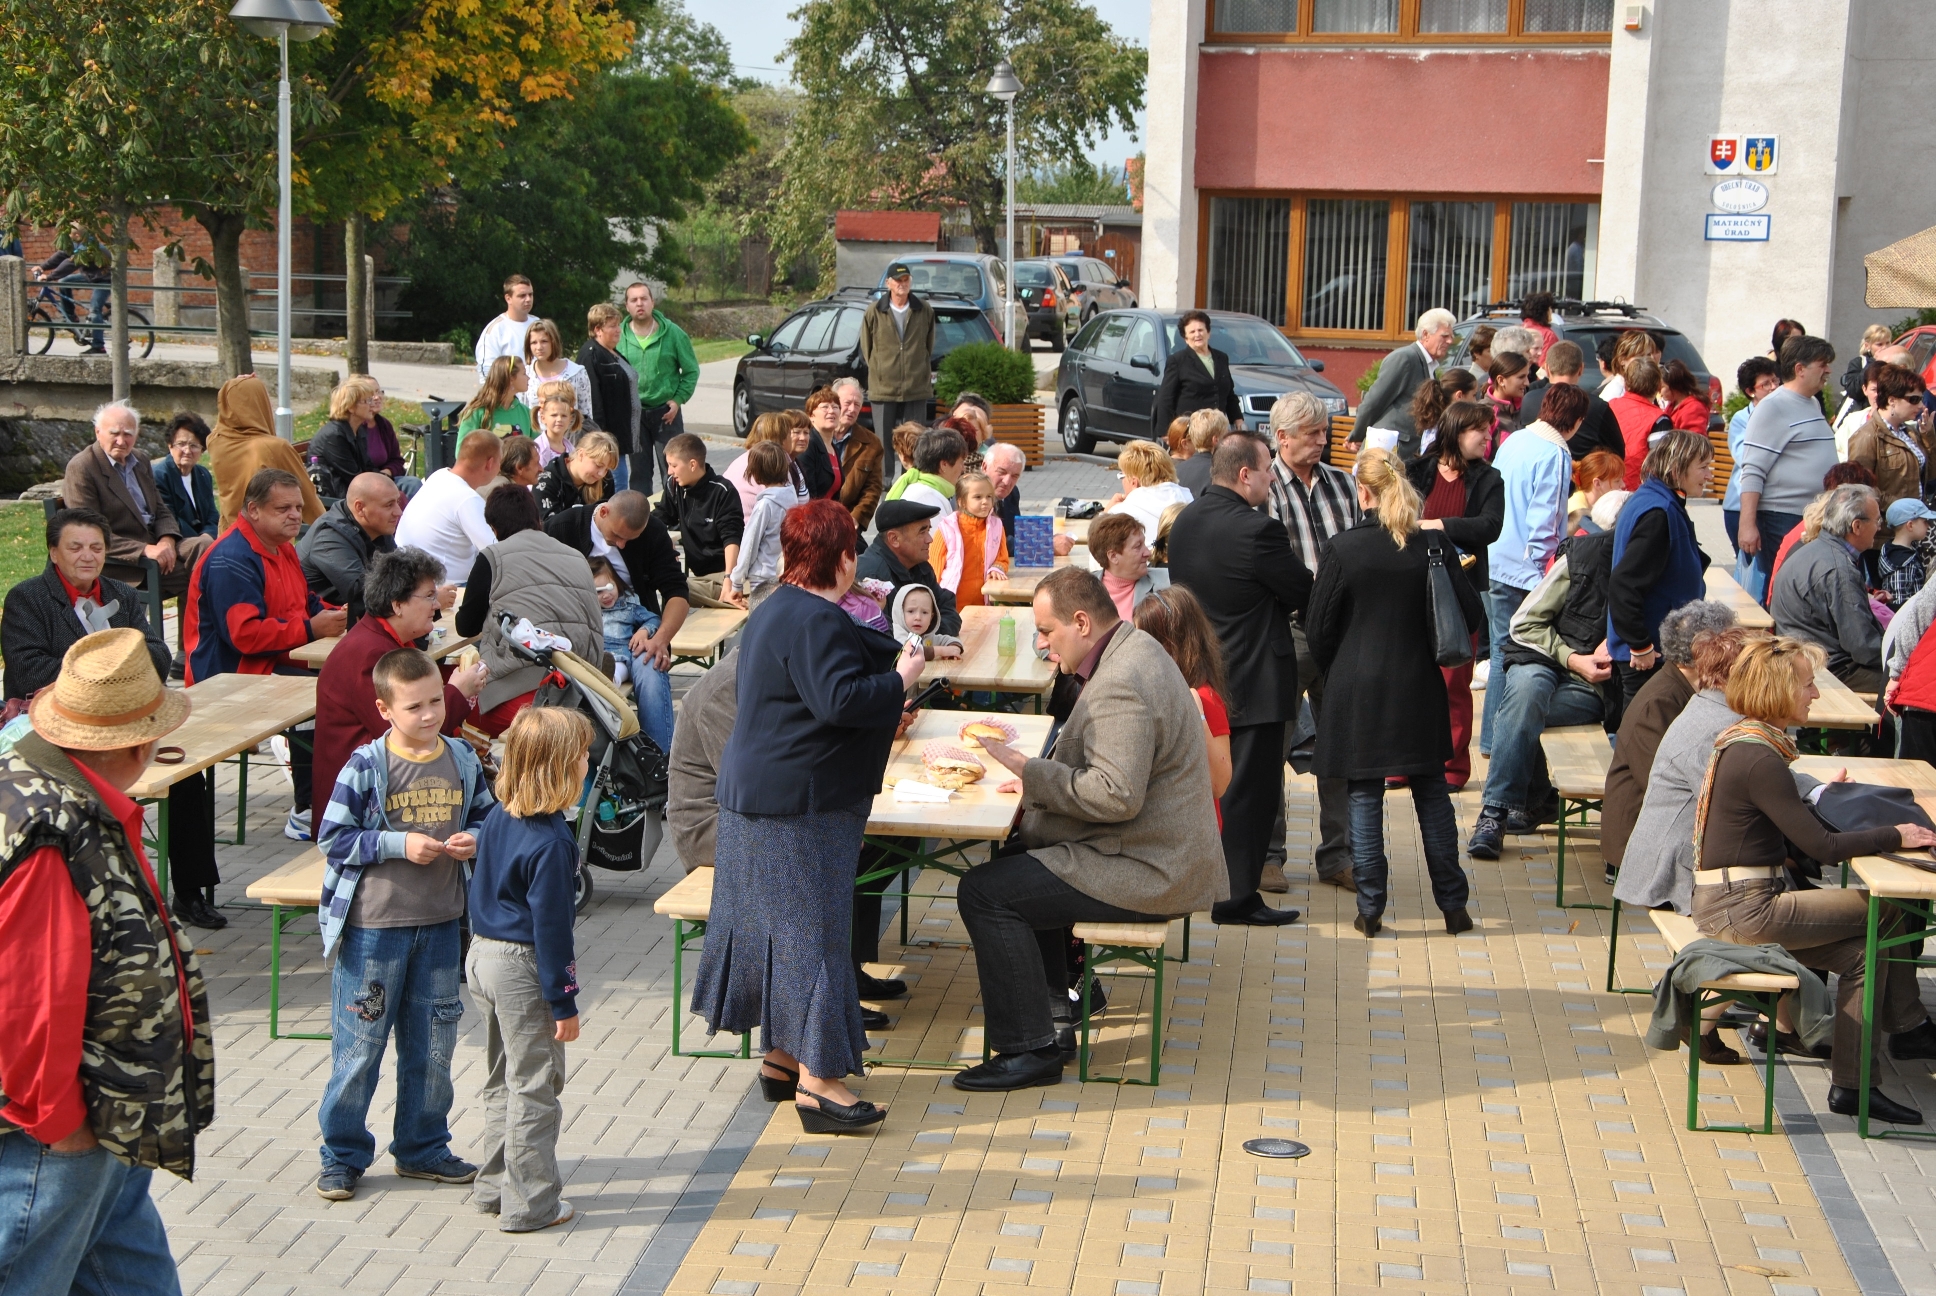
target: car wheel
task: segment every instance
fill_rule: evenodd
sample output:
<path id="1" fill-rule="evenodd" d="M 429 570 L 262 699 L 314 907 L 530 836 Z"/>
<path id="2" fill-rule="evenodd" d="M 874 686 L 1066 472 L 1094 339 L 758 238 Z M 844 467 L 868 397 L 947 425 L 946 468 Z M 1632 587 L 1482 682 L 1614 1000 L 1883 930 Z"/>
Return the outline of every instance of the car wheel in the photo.
<path id="1" fill-rule="evenodd" d="M 749 387 L 742 381 L 735 384 L 733 399 L 733 417 L 736 433 L 742 437 L 747 436 L 754 418 Z"/>
<path id="2" fill-rule="evenodd" d="M 1052 331 L 1048 339 L 1052 352 L 1058 354 L 1064 352 L 1066 347 L 1066 336 L 1060 320 L 1058 320 L 1056 328 Z"/>
<path id="3" fill-rule="evenodd" d="M 1095 436 L 1087 432 L 1084 410 L 1079 396 L 1072 395 L 1062 404 L 1059 421 L 1060 433 L 1066 452 L 1080 454 L 1092 453 L 1097 445 Z"/>

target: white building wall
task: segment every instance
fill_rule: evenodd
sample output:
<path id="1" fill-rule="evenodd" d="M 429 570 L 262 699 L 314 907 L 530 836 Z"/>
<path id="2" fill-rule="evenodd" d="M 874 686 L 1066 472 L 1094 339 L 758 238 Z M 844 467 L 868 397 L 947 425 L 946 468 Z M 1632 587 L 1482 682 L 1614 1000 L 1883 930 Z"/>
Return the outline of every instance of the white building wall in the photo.
<path id="1" fill-rule="evenodd" d="M 1865 323 L 1902 314 L 1863 308 L 1861 256 L 1929 225 L 1936 208 L 1936 177 L 1916 162 L 1921 127 L 1908 104 L 1908 88 L 1926 81 L 1936 50 L 1918 36 L 1931 13 L 1924 0 L 1759 0 L 1753 4 L 1660 0 L 1645 7 L 1641 32 L 1613 32 L 1598 294 L 1638 302 L 1686 332 L 1727 387 L 1740 360 L 1766 352 L 1774 320 L 1793 317 L 1850 355 Z M 1707 243 L 1703 231 L 1715 177 L 1704 174 L 1709 136 L 1777 133 L 1781 149 L 1778 174 L 1768 177 L 1771 238 L 1767 243 Z"/>
<path id="2" fill-rule="evenodd" d="M 1205 0 L 1152 0 L 1146 97 L 1147 112 L 1142 243 L 1138 300 L 1143 306 L 1166 310 L 1197 305 L 1198 196 L 1195 185 L 1195 138 L 1199 54 L 1205 19 Z"/>

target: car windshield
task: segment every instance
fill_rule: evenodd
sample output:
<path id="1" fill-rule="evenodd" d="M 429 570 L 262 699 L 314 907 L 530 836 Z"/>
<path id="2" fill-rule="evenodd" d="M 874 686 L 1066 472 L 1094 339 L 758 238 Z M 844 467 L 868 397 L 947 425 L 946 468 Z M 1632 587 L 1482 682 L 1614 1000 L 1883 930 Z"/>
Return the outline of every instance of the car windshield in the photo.
<path id="1" fill-rule="evenodd" d="M 1276 329 L 1260 320 L 1230 319 L 1213 319 L 1210 340 L 1211 347 L 1226 352 L 1232 365 L 1249 365 L 1305 367 L 1308 363 L 1298 350 Z M 1165 321 L 1169 350 L 1174 351 L 1184 345 L 1176 320 Z"/>
<path id="2" fill-rule="evenodd" d="M 1018 287 L 1038 287 L 1049 286 L 1053 282 L 1051 269 L 1047 264 L 1022 262 L 1017 264 L 1015 281 Z"/>
<path id="3" fill-rule="evenodd" d="M 1662 348 L 1661 362 L 1679 360 L 1695 373 L 1706 373 L 1706 366 L 1698 352 L 1683 334 L 1652 329 L 1645 329 Z M 1568 326 L 1565 330 L 1565 338 L 1579 345 L 1587 359 L 1589 375 L 1597 374 L 1596 350 L 1602 338 L 1610 336 L 1617 338 L 1622 330 L 1576 328 Z"/>
<path id="4" fill-rule="evenodd" d="M 945 355 L 957 347 L 971 343 L 995 341 L 993 330 L 985 316 L 977 312 L 937 312 L 936 322 L 935 355 Z"/>
<path id="5" fill-rule="evenodd" d="M 983 277 L 980 270 L 973 264 L 950 262 L 917 262 L 910 263 L 912 290 L 925 295 L 955 296 L 978 301 L 983 293 Z"/>

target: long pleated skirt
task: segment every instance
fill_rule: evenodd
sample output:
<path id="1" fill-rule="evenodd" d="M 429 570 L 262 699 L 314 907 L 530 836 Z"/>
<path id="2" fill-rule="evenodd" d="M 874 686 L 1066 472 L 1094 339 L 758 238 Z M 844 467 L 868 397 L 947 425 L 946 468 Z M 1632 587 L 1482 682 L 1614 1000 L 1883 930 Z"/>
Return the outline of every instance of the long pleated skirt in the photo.
<path id="1" fill-rule="evenodd" d="M 865 814 L 837 810 L 797 816 L 744 816 L 722 808 L 718 817 L 713 903 L 690 1008 L 715 1031 L 739 1032 L 761 1027 L 762 1050 L 785 1049 L 817 1077 L 838 1078 L 859 1072 L 867 1045 L 851 960 L 850 939 L 856 866 L 865 828 Z"/>

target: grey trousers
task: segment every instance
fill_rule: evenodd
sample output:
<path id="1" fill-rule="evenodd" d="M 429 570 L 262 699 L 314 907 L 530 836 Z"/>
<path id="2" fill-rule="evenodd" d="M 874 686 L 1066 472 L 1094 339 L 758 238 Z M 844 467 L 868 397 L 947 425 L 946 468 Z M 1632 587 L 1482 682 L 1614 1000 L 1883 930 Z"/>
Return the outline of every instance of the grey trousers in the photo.
<path id="1" fill-rule="evenodd" d="M 486 1153 L 471 1199 L 478 1209 L 499 1214 L 502 1232 L 524 1232 L 546 1227 L 557 1218 L 562 1187 L 555 1150 L 562 1116 L 558 1095 L 565 1083 L 565 1050 L 555 1039 L 552 1010 L 543 996 L 533 946 L 474 936 L 467 964 L 467 981 L 484 1018 L 488 1069 L 483 1095 L 486 1122 L 482 1146 Z"/>
<path id="2" fill-rule="evenodd" d="M 1319 835 L 1314 861 L 1320 877 L 1353 876 L 1347 780 L 1322 778 L 1318 779 Z M 1309 698 L 1314 718 L 1320 720 L 1325 680 L 1312 654 L 1302 628 L 1292 626 L 1300 690 Z M 1282 866 L 1286 860 L 1286 814 L 1281 797 L 1266 853 L 1266 862 Z M 1286 724 L 1285 756 L 1288 761 L 1295 724 Z"/>

